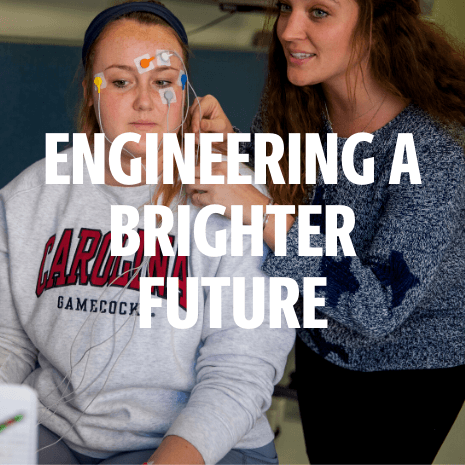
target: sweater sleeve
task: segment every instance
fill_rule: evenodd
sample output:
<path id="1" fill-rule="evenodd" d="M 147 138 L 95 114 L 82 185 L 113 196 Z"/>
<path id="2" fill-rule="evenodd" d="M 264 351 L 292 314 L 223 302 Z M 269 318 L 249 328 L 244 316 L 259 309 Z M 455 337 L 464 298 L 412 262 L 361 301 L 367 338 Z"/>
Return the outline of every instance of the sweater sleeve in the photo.
<path id="1" fill-rule="evenodd" d="M 374 236 L 362 259 L 357 256 L 345 256 L 339 243 L 337 257 L 325 256 L 325 234 L 311 236 L 312 247 L 322 247 L 324 256 L 318 257 L 299 256 L 298 245 L 299 220 L 294 223 L 287 236 L 287 256 L 276 256 L 270 252 L 262 268 L 270 276 L 293 277 L 297 282 L 303 296 L 303 277 L 327 277 L 326 287 L 317 287 L 316 296 L 325 298 L 325 306 L 318 308 L 322 313 L 347 327 L 365 336 L 374 338 L 386 336 L 402 324 L 432 291 L 431 284 L 436 276 L 441 272 L 441 263 L 445 255 L 449 253 L 463 225 L 463 218 L 465 183 L 463 152 L 444 144 L 436 150 L 423 149 L 422 164 L 419 159 L 422 184 L 416 185 L 410 184 L 408 176 L 402 175 L 400 184 L 386 184 L 387 193 L 383 212 L 376 226 Z"/>
<path id="2" fill-rule="evenodd" d="M 227 454 L 251 429 L 270 406 L 274 386 L 282 377 L 287 357 L 293 345 L 296 331 L 283 323 L 280 328 L 270 328 L 269 307 L 269 279 L 260 269 L 261 257 L 250 257 L 250 242 L 244 238 L 244 257 L 225 256 L 221 258 L 220 264 L 215 277 L 231 277 L 231 286 L 222 288 L 221 297 L 222 328 L 211 328 L 210 311 L 211 306 L 216 309 L 220 302 L 212 301 L 210 288 L 203 288 L 208 296 L 206 300 L 202 338 L 203 342 L 196 366 L 197 380 L 187 405 L 181 412 L 167 433 L 183 437 L 197 448 L 207 464 L 215 463 Z M 252 294 L 253 278 L 263 278 L 265 285 L 265 297 L 260 296 L 258 301 L 264 303 L 264 322 L 254 329 L 242 329 L 234 320 L 233 310 L 239 307 L 239 300 L 244 294 L 239 288 L 233 293 L 233 281 L 235 277 L 245 278 L 245 315 L 248 320 L 252 317 L 253 298 Z"/>
<path id="3" fill-rule="evenodd" d="M 38 351 L 28 337 L 23 328 L 17 314 L 13 297 L 11 292 L 7 230 L 5 210 L 3 200 L 0 192 L 0 313 L 1 317 L 0 334 L 0 383 L 21 384 L 27 376 L 34 368 L 37 358 Z"/>

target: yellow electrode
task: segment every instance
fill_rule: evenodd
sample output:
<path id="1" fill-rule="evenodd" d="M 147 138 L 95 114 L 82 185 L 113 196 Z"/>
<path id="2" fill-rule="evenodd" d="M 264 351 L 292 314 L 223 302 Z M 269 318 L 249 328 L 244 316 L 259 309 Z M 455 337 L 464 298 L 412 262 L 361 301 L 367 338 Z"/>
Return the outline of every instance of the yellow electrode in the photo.
<path id="1" fill-rule="evenodd" d="M 100 87 L 102 83 L 102 81 L 101 77 L 97 77 L 94 79 L 94 83 L 97 87 L 98 91 L 99 94 L 100 92 Z"/>

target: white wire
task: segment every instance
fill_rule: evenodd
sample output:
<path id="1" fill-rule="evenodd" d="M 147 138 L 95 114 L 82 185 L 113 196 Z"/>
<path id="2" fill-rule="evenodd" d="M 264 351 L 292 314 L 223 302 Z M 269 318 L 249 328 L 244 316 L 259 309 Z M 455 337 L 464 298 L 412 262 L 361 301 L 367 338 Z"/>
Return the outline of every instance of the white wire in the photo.
<path id="1" fill-rule="evenodd" d="M 83 359 L 85 355 L 93 349 L 105 343 L 111 338 L 113 338 L 112 352 L 108 361 L 97 377 L 84 389 L 78 393 L 76 393 L 85 378 L 89 357 L 86 362 L 84 373 L 80 383 L 77 388 L 72 390 L 74 391 L 69 394 L 65 395 L 60 398 L 55 405 L 56 408 L 47 418 L 39 420 L 38 424 L 42 423 L 56 413 L 58 406 L 62 400 L 70 395 L 75 394 L 75 396 L 62 404 L 65 404 L 73 400 L 91 387 L 98 378 L 105 370 L 113 356 L 115 347 L 115 335 L 124 327 L 131 317 L 131 315 L 129 315 L 125 322 L 121 325 L 119 329 L 115 331 L 115 327 L 116 311 L 113 320 L 113 334 L 101 342 L 88 348 L 81 357 L 78 362 L 72 365 L 72 352 L 76 339 L 84 326 L 92 314 L 90 313 L 82 325 L 74 339 L 70 351 L 70 370 L 65 376 L 61 383 L 54 388 L 43 399 L 47 398 L 50 394 L 62 384 L 68 376 L 68 383 L 64 390 L 67 389 L 71 380 L 73 370 Z M 118 293 L 120 295 L 117 301 L 117 305 L 119 303 L 125 291 L 136 277 L 140 270 L 150 259 L 150 257 L 146 257 L 139 267 L 130 269 L 121 274 L 111 282 L 106 285 L 104 290 L 99 297 L 97 301 L 97 304 L 111 285 L 123 276 L 131 271 L 135 271 L 135 273 L 124 287 Z M 93 331 L 96 322 L 101 312 L 98 312 L 92 326 L 91 343 L 92 345 Z M 46 407 L 49 409 L 52 407 L 48 406 Z"/>
<path id="2" fill-rule="evenodd" d="M 72 353 L 74 345 L 78 337 L 91 315 L 90 313 L 78 331 L 74 339 L 70 349 L 70 369 L 61 382 L 48 393 L 43 399 L 45 399 L 53 392 L 60 387 L 68 377 L 68 382 L 64 390 L 66 392 L 71 381 L 73 370 L 84 358 L 87 353 L 89 353 L 86 362 L 83 375 L 79 384 L 71 393 L 63 395 L 55 404 L 55 410 L 49 414 L 47 418 L 39 420 L 38 425 L 56 413 L 61 401 L 63 405 L 74 400 L 90 388 L 107 368 L 113 357 L 116 344 L 116 336 L 121 329 L 125 326 L 131 317 L 130 314 L 125 322 L 115 332 L 116 314 L 116 310 L 113 319 L 113 334 L 98 344 L 92 346 L 93 335 L 95 324 L 101 312 L 98 312 L 92 326 L 90 342 L 91 346 L 84 352 L 79 360 L 73 366 L 72 361 Z M 88 386 L 78 393 L 76 392 L 84 381 L 90 357 L 91 350 L 107 342 L 111 337 L 113 341 L 112 350 L 109 359 L 101 371 Z M 187 94 L 187 105 L 185 113 L 180 125 L 170 131 L 169 128 L 169 122 L 170 102 L 168 102 L 167 123 L 167 133 L 173 132 L 181 127 L 182 135 L 182 154 L 184 150 L 184 124 L 187 118 L 189 109 L 189 88 L 191 89 L 197 101 L 201 121 L 202 114 L 200 101 L 194 89 L 190 83 L 186 67 L 183 60 L 175 50 L 171 51 L 179 58 L 183 67 L 186 76 Z M 137 311 L 135 311 L 133 328 L 129 339 L 110 370 L 102 387 L 92 399 L 76 420 L 56 442 L 40 449 L 37 452 L 41 451 L 58 443 L 77 423 L 97 397 L 104 389 L 109 379 L 111 373 L 115 367 L 121 356 L 131 341 L 134 334 Z M 120 290 L 117 304 L 119 303 L 124 293 L 132 282 L 140 272 L 150 262 L 150 257 L 146 256 L 138 267 L 127 270 L 105 286 L 105 288 L 97 300 L 97 304 L 108 290 L 110 286 L 125 274 L 134 271 L 133 275 L 124 288 Z M 98 97 L 98 110 L 99 124 L 106 140 L 111 144 L 113 142 L 105 135 L 101 118 L 100 99 L 100 91 Z M 174 212 L 182 200 L 183 196 L 181 192 L 173 209 Z M 150 204 L 153 204 L 153 199 L 149 185 Z M 128 150 L 123 147 L 123 149 L 135 159 L 137 158 Z M 184 111 L 184 93 L 183 91 L 182 104 L 182 111 Z M 71 399 L 65 401 L 65 397 L 75 394 Z M 181 368 L 180 364 L 175 353 L 176 364 Z M 158 146 L 158 152 L 163 142 L 163 137 Z M 171 331 L 171 342 L 174 347 L 173 335 Z M 141 163 L 145 173 L 147 168 Z M 199 145 L 197 148 L 197 159 L 198 157 Z M 199 126 L 199 141 L 201 131 Z M 51 407 L 44 407 L 48 409 Z"/>
<path id="3" fill-rule="evenodd" d="M 74 422 L 62 435 L 58 440 L 53 443 L 38 450 L 37 453 L 60 442 L 70 430 L 74 428 L 74 427 L 87 410 L 97 397 L 104 389 L 109 379 L 111 373 L 115 367 L 120 358 L 131 341 L 134 334 L 136 323 L 136 319 L 134 316 L 134 322 L 132 331 L 129 340 L 126 344 L 123 349 L 118 356 L 115 362 L 111 368 L 108 374 L 102 387 L 92 399 L 90 402 Z M 130 317 L 126 320 L 128 321 Z M 98 375 L 100 376 L 102 372 Z M 110 359 L 111 360 L 113 353 Z M 115 314 L 116 316 L 116 311 Z"/>

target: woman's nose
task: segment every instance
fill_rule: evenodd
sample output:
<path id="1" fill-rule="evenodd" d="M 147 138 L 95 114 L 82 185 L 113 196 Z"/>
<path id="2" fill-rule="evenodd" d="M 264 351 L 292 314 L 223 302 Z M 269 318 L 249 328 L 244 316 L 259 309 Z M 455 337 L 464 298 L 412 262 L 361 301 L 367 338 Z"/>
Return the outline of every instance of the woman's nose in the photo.
<path id="1" fill-rule="evenodd" d="M 154 90 L 149 87 L 150 86 L 140 85 L 137 90 L 137 93 L 134 102 L 134 109 L 141 111 L 149 111 L 153 110 L 154 106 L 154 100 L 159 94 L 155 95 Z"/>
<path id="2" fill-rule="evenodd" d="M 308 19 L 304 13 L 299 11 L 293 11 L 289 16 L 280 18 L 280 21 L 283 21 L 281 32 L 280 36 L 281 40 L 288 41 L 303 40 L 307 38 L 307 33 Z"/>

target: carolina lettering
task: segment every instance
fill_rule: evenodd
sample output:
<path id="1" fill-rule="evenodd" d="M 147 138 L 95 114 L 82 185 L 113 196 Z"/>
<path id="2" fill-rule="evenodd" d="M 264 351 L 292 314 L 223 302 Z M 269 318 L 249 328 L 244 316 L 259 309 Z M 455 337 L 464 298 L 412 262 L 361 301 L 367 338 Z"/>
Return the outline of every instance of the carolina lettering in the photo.
<path id="1" fill-rule="evenodd" d="M 75 285 L 102 287 L 109 285 L 115 287 L 124 287 L 130 282 L 129 289 L 140 291 L 140 279 L 142 270 L 135 274 L 131 270 L 140 266 L 144 257 L 144 230 L 139 228 L 140 246 L 132 260 L 110 255 L 111 243 L 111 232 L 104 234 L 99 230 L 82 228 L 77 236 L 77 242 L 73 251 L 72 242 L 76 232 L 72 229 L 65 229 L 59 238 L 54 235 L 50 237 L 46 243 L 39 269 L 36 288 L 36 294 L 39 298 L 45 290 Z M 187 304 L 187 294 L 188 258 L 177 254 L 173 257 L 163 255 L 158 240 L 155 241 L 156 255 L 150 258 L 147 269 L 142 276 L 149 277 L 169 277 L 172 269 L 171 276 L 179 278 L 179 304 L 185 311 Z M 89 299 L 80 299 L 70 300 L 60 296 L 56 307 L 70 310 L 109 313 L 132 314 L 137 311 L 137 304 L 121 302 L 116 309 L 116 303 Z M 154 287 L 152 294 L 166 299 L 166 292 L 165 285 Z M 174 236 L 168 235 L 172 248 L 175 241 Z M 128 240 L 126 235 L 122 240 L 123 244 Z M 46 269 L 46 262 L 52 264 Z"/>

